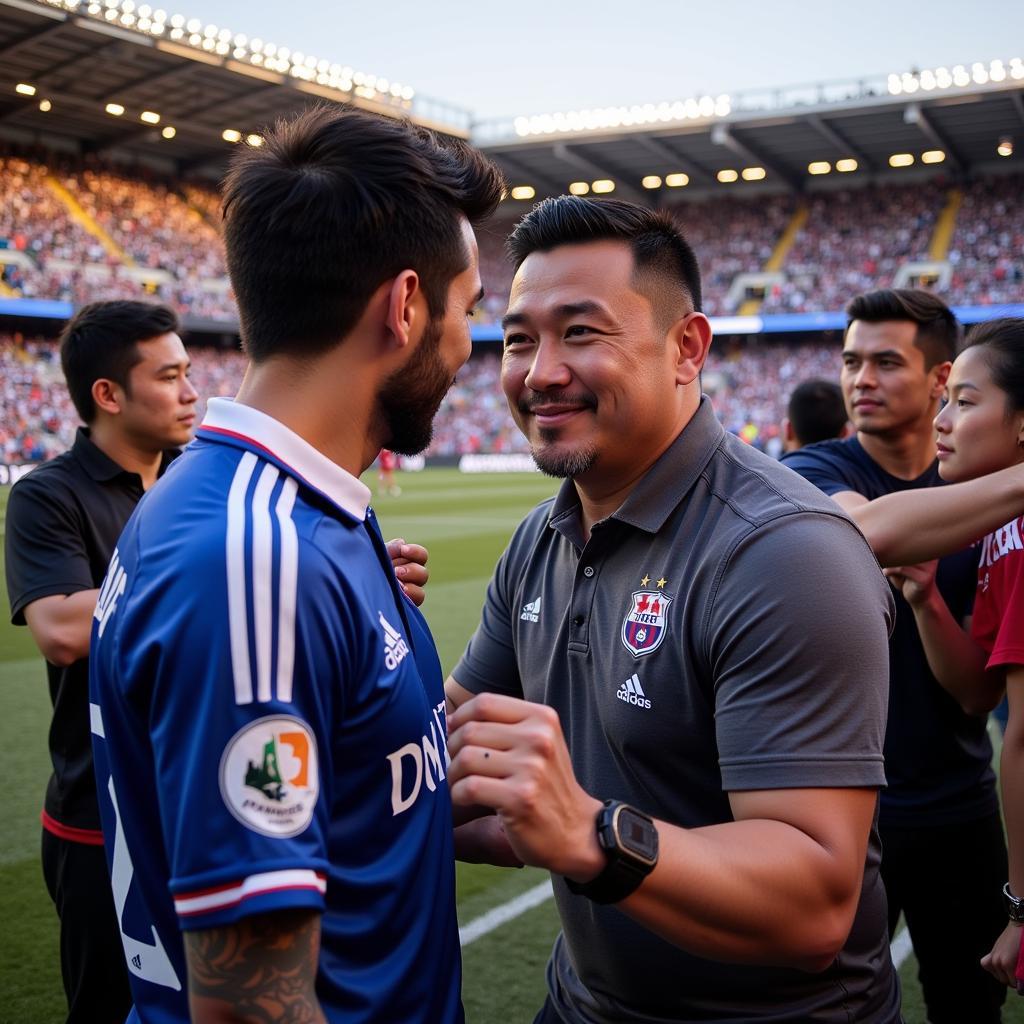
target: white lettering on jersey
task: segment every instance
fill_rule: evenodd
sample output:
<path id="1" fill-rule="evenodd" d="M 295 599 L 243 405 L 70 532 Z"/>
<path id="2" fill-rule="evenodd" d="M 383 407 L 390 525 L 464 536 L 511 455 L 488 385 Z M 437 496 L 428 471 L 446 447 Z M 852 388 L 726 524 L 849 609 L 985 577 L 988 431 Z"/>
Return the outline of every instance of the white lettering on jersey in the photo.
<path id="1" fill-rule="evenodd" d="M 1019 527 L 1019 522 L 1016 518 L 984 538 L 980 566 L 987 569 L 1001 558 L 1013 551 L 1024 550 Z"/>
<path id="2" fill-rule="evenodd" d="M 119 560 L 119 552 L 115 548 L 108 571 L 101 588 L 94 614 L 94 618 L 99 622 L 98 636 L 102 637 L 110 618 L 116 609 L 119 600 L 126 588 L 127 582 L 127 575 Z"/>
<path id="3" fill-rule="evenodd" d="M 134 867 L 122 825 L 113 777 L 108 778 L 108 790 L 115 817 L 114 847 L 111 868 L 111 884 L 122 942 L 129 971 L 142 980 L 179 991 L 182 987 L 155 927 L 150 925 L 153 943 L 143 942 L 127 934 L 124 925 L 124 911 L 134 875 Z M 105 736 L 100 706 L 90 703 L 90 714 L 92 732 L 101 737 Z"/>
<path id="4" fill-rule="evenodd" d="M 520 617 L 521 620 L 535 623 L 539 621 L 541 605 L 541 597 L 538 596 L 535 600 L 524 605 Z"/>
<path id="5" fill-rule="evenodd" d="M 637 674 L 634 673 L 616 692 L 616 697 L 625 702 L 642 709 L 651 709 L 652 704 L 645 694 Z"/>
<path id="6" fill-rule="evenodd" d="M 446 779 L 446 772 L 450 759 L 447 749 L 444 719 L 444 702 L 440 702 L 433 710 L 433 719 L 429 724 L 429 734 L 424 733 L 419 742 L 409 742 L 387 756 L 392 780 L 391 801 L 393 817 L 411 808 L 420 795 L 424 781 L 429 792 L 434 792 L 439 782 Z"/>

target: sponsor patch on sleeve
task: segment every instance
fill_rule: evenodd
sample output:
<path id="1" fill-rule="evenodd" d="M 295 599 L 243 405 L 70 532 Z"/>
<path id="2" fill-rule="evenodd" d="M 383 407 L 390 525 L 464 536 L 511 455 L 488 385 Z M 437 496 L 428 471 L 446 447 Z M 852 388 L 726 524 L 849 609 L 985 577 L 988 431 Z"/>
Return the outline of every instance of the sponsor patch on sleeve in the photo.
<path id="1" fill-rule="evenodd" d="M 225 748 L 220 765 L 220 789 L 227 808 L 243 825 L 263 835 L 285 838 L 301 834 L 311 822 L 319 791 L 318 762 L 315 738 L 305 721 L 289 716 L 269 716 L 246 725 L 233 736 Z"/>

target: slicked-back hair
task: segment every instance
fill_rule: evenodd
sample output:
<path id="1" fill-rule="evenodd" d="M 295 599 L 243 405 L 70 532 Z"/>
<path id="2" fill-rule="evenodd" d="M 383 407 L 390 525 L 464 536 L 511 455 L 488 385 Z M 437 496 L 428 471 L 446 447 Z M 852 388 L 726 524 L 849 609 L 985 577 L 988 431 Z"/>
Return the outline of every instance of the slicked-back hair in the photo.
<path id="1" fill-rule="evenodd" d="M 130 397 L 130 371 L 142 358 L 136 344 L 179 330 L 178 316 L 168 307 L 144 302 L 123 300 L 98 302 L 81 307 L 65 327 L 60 338 L 61 363 L 71 399 L 83 422 L 91 425 L 97 412 L 91 388 L 96 380 L 107 379 L 119 384 Z"/>
<path id="2" fill-rule="evenodd" d="M 693 311 L 700 311 L 702 302 L 700 274 L 696 258 L 680 227 L 669 214 L 619 200 L 596 200 L 584 197 L 565 195 L 546 199 L 533 208 L 516 226 L 507 243 L 508 254 L 516 270 L 532 252 L 548 252 L 560 246 L 610 240 L 626 242 L 630 247 L 634 258 L 634 278 L 652 274 L 683 289 Z"/>
<path id="3" fill-rule="evenodd" d="M 986 360 L 994 382 L 998 388 L 1006 393 L 1007 415 L 1024 410 L 1024 318 L 1006 317 L 980 323 L 970 328 L 963 349 L 984 347 Z"/>
<path id="4" fill-rule="evenodd" d="M 461 233 L 460 214 L 474 224 L 487 217 L 500 201 L 504 184 L 500 171 L 481 154 L 462 142 L 442 138 L 425 129 L 349 107 L 320 105 L 277 123 L 261 147 L 238 150 L 224 183 L 224 226 L 228 268 L 238 304 L 243 345 L 255 363 L 280 353 L 300 358 L 318 355 L 340 342 L 357 323 L 375 289 L 407 268 L 417 272 L 432 318 L 444 314 L 450 281 L 468 267 L 470 257 Z"/>
<path id="5" fill-rule="evenodd" d="M 853 298 L 846 306 L 847 328 L 856 320 L 871 323 L 894 321 L 909 321 L 918 325 L 914 344 L 923 352 L 926 370 L 955 358 L 960 337 L 960 326 L 951 310 L 934 294 L 920 289 L 882 289 L 864 293 Z"/>
<path id="6" fill-rule="evenodd" d="M 822 379 L 808 379 L 798 384 L 790 394 L 787 407 L 787 415 L 794 434 L 802 446 L 839 437 L 848 419 L 841 387 L 834 382 Z"/>

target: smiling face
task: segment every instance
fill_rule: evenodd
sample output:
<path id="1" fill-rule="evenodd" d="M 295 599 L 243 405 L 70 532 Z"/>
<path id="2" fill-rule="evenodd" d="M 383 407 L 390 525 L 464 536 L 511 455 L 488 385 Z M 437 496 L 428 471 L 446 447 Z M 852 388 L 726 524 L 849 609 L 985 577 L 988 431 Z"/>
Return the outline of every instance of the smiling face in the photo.
<path id="1" fill-rule="evenodd" d="M 1010 410 L 1006 393 L 994 383 L 985 346 L 967 348 L 954 362 L 948 382 L 948 403 L 935 418 L 934 424 L 937 435 L 937 455 L 940 475 L 946 480 L 955 482 L 967 480 L 1008 467 L 1022 461 L 1021 444 L 1024 440 L 1024 410 Z"/>
<path id="2" fill-rule="evenodd" d="M 660 315 L 649 297 L 636 289 L 633 253 L 626 242 L 601 241 L 561 246 L 529 254 L 516 273 L 505 318 L 502 384 L 513 415 L 530 444 L 535 460 L 544 473 L 612 485 L 636 478 L 671 443 L 699 402 L 699 389 L 695 382 L 707 345 L 695 365 L 681 364 L 679 344 L 675 338 L 683 324 L 698 316 L 680 299 L 681 319 Z"/>
<path id="3" fill-rule="evenodd" d="M 895 435 L 929 430 L 943 389 L 948 363 L 939 363 L 929 369 L 925 367 L 925 355 L 915 342 L 918 328 L 914 322 L 901 320 L 874 322 L 855 320 L 849 325 L 844 342 L 841 384 L 849 417 L 857 431 L 871 435 Z"/>

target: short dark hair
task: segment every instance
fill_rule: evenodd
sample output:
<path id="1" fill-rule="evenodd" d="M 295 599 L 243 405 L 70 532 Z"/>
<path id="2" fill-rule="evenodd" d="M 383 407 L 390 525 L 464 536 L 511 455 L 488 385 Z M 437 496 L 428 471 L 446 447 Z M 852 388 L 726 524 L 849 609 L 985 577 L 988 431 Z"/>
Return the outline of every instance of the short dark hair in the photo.
<path id="1" fill-rule="evenodd" d="M 798 384 L 790 394 L 787 407 L 787 415 L 796 438 L 803 446 L 839 437 L 848 419 L 841 388 L 834 382 L 822 379 L 809 379 Z"/>
<path id="2" fill-rule="evenodd" d="M 505 181 L 495 165 L 468 145 L 405 122 L 338 105 L 318 105 L 276 124 L 259 147 L 238 150 L 224 183 L 224 214 L 227 263 L 239 310 L 243 345 L 254 362 L 284 352 L 298 357 L 318 355 L 337 344 L 357 322 L 375 288 L 407 268 L 417 272 L 432 318 L 444 314 L 450 281 L 468 267 L 469 257 L 460 229 L 460 213 L 473 224 L 490 215 L 501 200 Z"/>
<path id="3" fill-rule="evenodd" d="M 952 312 L 935 294 L 919 289 L 880 289 L 857 295 L 846 305 L 847 331 L 854 321 L 877 323 L 889 321 L 909 321 L 918 325 L 914 344 L 923 352 L 926 370 L 955 358 L 960 337 L 960 325 Z"/>
<path id="4" fill-rule="evenodd" d="M 963 349 L 985 346 L 986 359 L 994 382 L 998 388 L 1006 393 L 1007 414 L 1011 414 L 1024 409 L 1024 318 L 1008 317 L 994 319 L 977 324 L 969 331 Z"/>
<path id="5" fill-rule="evenodd" d="M 653 274 L 683 288 L 694 311 L 700 311 L 702 304 L 700 273 L 696 258 L 681 229 L 670 214 L 619 200 L 599 200 L 569 195 L 545 199 L 534 207 L 516 226 L 507 243 L 508 254 L 516 269 L 534 251 L 546 252 L 564 245 L 611 240 L 623 241 L 629 245 L 633 254 L 635 276 Z"/>
<path id="6" fill-rule="evenodd" d="M 129 371 L 141 360 L 136 344 L 179 330 L 178 315 L 168 307 L 139 301 L 119 300 L 92 303 L 80 308 L 65 327 L 60 338 L 61 364 L 72 401 L 84 423 L 91 424 L 96 416 L 96 407 L 92 395 L 92 387 L 96 380 L 109 379 L 118 384 L 130 395 Z"/>

